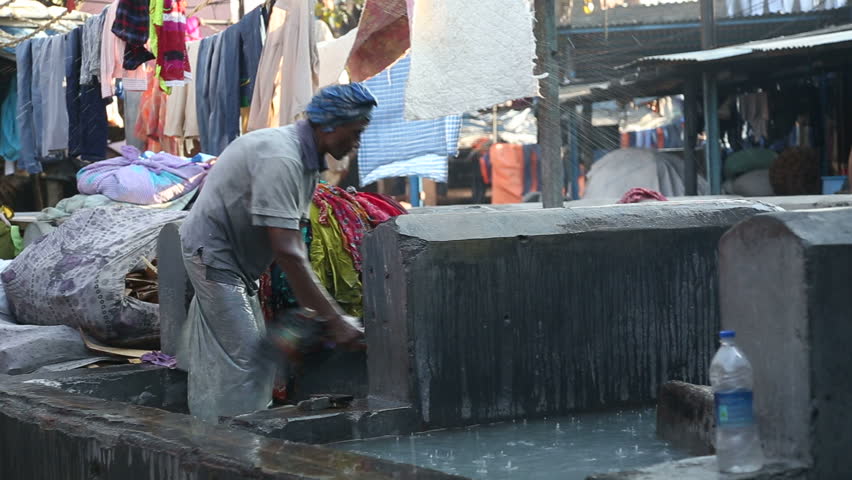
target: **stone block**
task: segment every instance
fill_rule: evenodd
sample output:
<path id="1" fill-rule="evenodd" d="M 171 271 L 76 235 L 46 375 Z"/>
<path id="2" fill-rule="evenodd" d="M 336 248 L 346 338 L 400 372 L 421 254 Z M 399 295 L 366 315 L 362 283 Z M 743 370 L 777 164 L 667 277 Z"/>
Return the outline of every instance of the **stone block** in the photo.
<path id="1" fill-rule="evenodd" d="M 713 334 L 719 328 L 717 259 L 718 240 L 731 225 L 759 213 L 775 211 L 776 207 L 740 200 L 679 203 L 673 202 L 584 208 L 402 216 L 372 231 L 363 242 L 365 303 L 370 396 L 414 405 L 428 427 L 441 427 L 566 413 L 570 411 L 653 402 L 661 383 L 673 379 L 707 384 L 707 369 L 716 345 Z"/>
<path id="2" fill-rule="evenodd" d="M 715 420 L 714 413 L 714 400 L 712 390 L 709 386 L 694 385 L 682 382 L 674 381 L 663 384 L 660 388 L 656 412 L 657 436 L 671 443 L 677 448 L 689 451 L 693 455 L 709 455 L 714 453 Z"/>
<path id="3" fill-rule="evenodd" d="M 751 361 L 755 379 L 755 408 L 765 452 L 770 456 L 795 459 L 813 465 L 815 479 L 852 478 L 852 459 L 847 450 L 852 443 L 852 346 L 852 293 L 852 208 L 769 214 L 754 217 L 736 226 L 720 242 L 720 282 L 722 327 L 737 331 L 737 341 Z"/>

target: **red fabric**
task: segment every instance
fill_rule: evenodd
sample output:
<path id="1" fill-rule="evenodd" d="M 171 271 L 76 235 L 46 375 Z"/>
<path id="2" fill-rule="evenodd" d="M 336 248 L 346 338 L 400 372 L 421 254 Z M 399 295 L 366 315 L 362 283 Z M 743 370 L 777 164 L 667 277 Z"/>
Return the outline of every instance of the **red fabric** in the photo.
<path id="1" fill-rule="evenodd" d="M 378 74 L 402 57 L 410 46 L 410 34 L 406 0 L 367 0 L 359 22 L 359 29 L 354 45 L 347 62 L 347 69 L 352 82 L 361 82 Z"/>
<path id="2" fill-rule="evenodd" d="M 157 27 L 158 33 L 158 46 L 157 65 L 161 67 L 160 76 L 164 81 L 185 81 L 185 72 L 191 72 L 186 47 L 186 22 L 164 20 L 162 27 Z M 183 17 L 185 13 L 185 0 L 165 0 L 164 7 L 164 15 L 177 15 Z"/>
<path id="3" fill-rule="evenodd" d="M 491 146 L 489 154 L 491 164 L 492 204 L 510 204 L 522 202 L 524 177 L 523 145 L 499 143 Z"/>
<path id="4" fill-rule="evenodd" d="M 389 217 L 394 217 L 405 214 L 407 213 L 406 209 L 400 205 L 394 200 L 392 198 L 382 194 L 377 194 L 360 192 L 355 195 L 359 201 L 366 200 L 370 202 L 371 204 Z"/>
<path id="5" fill-rule="evenodd" d="M 361 271 L 361 258 L 359 247 L 364 235 L 370 228 L 369 216 L 353 195 L 340 188 L 326 184 L 319 184 L 314 194 L 313 202 L 319 209 L 319 222 L 324 225 L 329 225 L 328 215 L 333 215 L 339 224 L 344 236 L 344 249 L 351 255 L 356 271 Z"/>
<path id="6" fill-rule="evenodd" d="M 639 187 L 630 189 L 617 203 L 623 204 L 636 203 L 646 200 L 667 201 L 668 199 L 660 193 L 655 191 L 644 188 L 637 188 Z"/>

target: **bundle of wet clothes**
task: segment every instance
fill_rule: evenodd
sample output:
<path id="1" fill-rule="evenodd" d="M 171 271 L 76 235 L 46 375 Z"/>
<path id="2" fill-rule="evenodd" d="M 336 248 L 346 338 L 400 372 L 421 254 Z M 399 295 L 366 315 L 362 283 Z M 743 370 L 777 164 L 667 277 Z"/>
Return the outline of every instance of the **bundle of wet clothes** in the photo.
<path id="1" fill-rule="evenodd" d="M 316 189 L 311 206 L 309 221 L 303 222 L 302 233 L 307 246 L 312 267 L 318 278 L 347 314 L 360 318 L 363 314 L 362 297 L 360 244 L 367 232 L 394 217 L 407 213 L 403 207 L 389 196 L 348 190 L 322 182 Z M 267 321 L 271 321 L 278 313 L 297 308 L 298 304 L 284 274 L 275 264 L 260 279 L 260 298 Z"/>
<path id="2" fill-rule="evenodd" d="M 315 191 L 310 209 L 310 218 L 302 223 L 302 234 L 308 250 L 312 268 L 323 285 L 349 315 L 361 317 L 363 313 L 360 245 L 366 233 L 391 218 L 407 213 L 405 209 L 389 196 L 347 190 L 321 182 Z M 305 319 L 310 315 L 306 309 L 300 308 L 284 274 L 276 264 L 261 276 L 259 296 L 267 325 L 270 343 L 287 353 L 289 369 L 280 369 L 273 394 L 277 401 L 284 402 L 292 395 L 301 366 L 302 355 L 330 350 L 336 347 L 323 341 L 324 333 L 320 324 Z"/>

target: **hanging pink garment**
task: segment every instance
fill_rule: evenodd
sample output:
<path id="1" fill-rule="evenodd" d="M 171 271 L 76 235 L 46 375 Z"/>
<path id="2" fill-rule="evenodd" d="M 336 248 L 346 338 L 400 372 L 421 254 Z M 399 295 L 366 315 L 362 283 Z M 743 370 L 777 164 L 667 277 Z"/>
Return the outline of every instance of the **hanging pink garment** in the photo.
<path id="1" fill-rule="evenodd" d="M 350 79 L 354 82 L 361 82 L 380 73 L 403 56 L 410 46 L 410 35 L 407 0 L 367 0 L 359 24 L 357 37 L 347 63 Z"/>

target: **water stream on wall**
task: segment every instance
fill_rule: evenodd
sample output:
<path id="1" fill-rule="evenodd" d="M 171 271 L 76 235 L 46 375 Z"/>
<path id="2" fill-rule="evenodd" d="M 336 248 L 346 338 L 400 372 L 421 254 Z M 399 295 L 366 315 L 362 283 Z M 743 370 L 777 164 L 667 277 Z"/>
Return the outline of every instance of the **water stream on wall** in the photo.
<path id="1" fill-rule="evenodd" d="M 520 421 L 422 433 L 409 436 L 394 437 L 339 443 L 332 447 L 396 462 L 412 464 L 475 479 L 501 480 L 506 479 L 541 480 L 584 480 L 588 475 L 634 469 L 688 457 L 686 453 L 657 438 L 655 434 L 655 411 L 648 408 L 601 413 L 592 413 L 535 421 Z"/>

